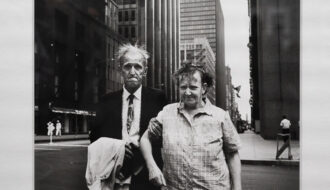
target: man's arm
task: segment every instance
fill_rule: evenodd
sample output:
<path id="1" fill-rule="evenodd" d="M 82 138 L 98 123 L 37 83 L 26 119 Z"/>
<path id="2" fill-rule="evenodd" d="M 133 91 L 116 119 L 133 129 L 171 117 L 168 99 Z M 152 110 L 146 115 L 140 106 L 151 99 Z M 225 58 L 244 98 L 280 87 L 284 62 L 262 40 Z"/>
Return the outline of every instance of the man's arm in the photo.
<path id="1" fill-rule="evenodd" d="M 157 165 L 153 157 L 152 152 L 151 137 L 149 134 L 149 129 L 147 129 L 143 135 L 140 142 L 140 148 L 143 156 L 146 162 L 146 165 L 148 169 L 149 173 L 149 180 L 154 184 L 158 186 L 166 186 L 165 178 L 164 177 L 161 171 Z"/>
<path id="2" fill-rule="evenodd" d="M 228 153 L 227 158 L 227 162 L 229 169 L 230 174 L 231 176 L 231 180 L 232 190 L 240 190 L 242 189 L 241 182 L 241 164 L 239 155 L 238 151 L 234 151 L 236 152 Z"/>

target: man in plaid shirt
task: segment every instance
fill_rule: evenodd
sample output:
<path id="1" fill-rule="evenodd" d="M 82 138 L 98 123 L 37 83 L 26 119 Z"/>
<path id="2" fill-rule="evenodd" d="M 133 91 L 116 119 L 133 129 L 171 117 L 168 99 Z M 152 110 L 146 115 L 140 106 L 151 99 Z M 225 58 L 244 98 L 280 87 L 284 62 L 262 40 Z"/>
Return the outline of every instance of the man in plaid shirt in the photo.
<path id="1" fill-rule="evenodd" d="M 238 151 L 240 144 L 239 137 L 233 124 L 227 112 L 211 104 L 206 97 L 208 87 L 213 86 L 213 81 L 209 74 L 205 72 L 204 67 L 196 64 L 187 64 L 176 72 L 175 76 L 179 83 L 180 102 L 167 105 L 158 114 L 156 118 L 151 119 L 148 127 L 141 140 L 141 148 L 149 173 L 149 180 L 155 184 L 170 190 L 202 189 L 227 190 L 241 190 L 241 166 Z M 162 139 L 162 155 L 164 163 L 163 173 L 157 166 L 151 153 L 151 144 L 159 139 Z"/>

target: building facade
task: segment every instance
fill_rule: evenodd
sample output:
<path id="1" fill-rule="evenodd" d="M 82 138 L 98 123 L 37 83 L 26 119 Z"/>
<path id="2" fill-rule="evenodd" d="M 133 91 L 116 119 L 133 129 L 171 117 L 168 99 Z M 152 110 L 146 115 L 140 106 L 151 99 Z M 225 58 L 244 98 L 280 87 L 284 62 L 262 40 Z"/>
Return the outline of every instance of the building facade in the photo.
<path id="1" fill-rule="evenodd" d="M 175 0 L 160 1 L 156 0 L 143 0 L 139 1 L 131 0 L 117 0 L 119 8 L 118 20 L 119 22 L 119 34 L 129 40 L 130 42 L 145 46 L 147 51 L 150 53 L 150 57 L 148 61 L 148 73 L 144 85 L 146 86 L 163 90 L 166 94 L 170 102 L 178 101 L 178 96 L 177 85 L 172 79 L 172 75 L 179 67 L 179 13 L 180 15 L 179 8 L 180 6 L 179 1 Z"/>
<path id="2" fill-rule="evenodd" d="M 224 34 L 224 20 L 220 2 L 220 0 L 180 0 L 180 38 L 181 36 L 180 44 L 188 43 L 195 38 L 207 38 L 208 41 L 216 57 L 215 70 L 215 89 L 216 105 L 226 110 L 226 94 L 225 69 Z"/>
<path id="3" fill-rule="evenodd" d="M 141 36 L 141 30 L 138 30 L 139 26 L 142 26 L 143 22 L 144 21 L 140 19 L 141 17 L 141 10 L 139 5 L 140 1 L 132 0 L 117 0 L 118 8 L 118 33 L 125 38 L 129 40 L 133 44 L 141 40 L 138 36 Z"/>
<path id="4" fill-rule="evenodd" d="M 228 66 L 226 66 L 226 109 L 229 113 L 232 121 L 236 127 L 237 129 L 237 121 L 241 120 L 241 115 L 239 111 L 237 102 L 236 101 L 236 97 L 238 96 L 238 92 L 236 91 L 234 86 L 232 83 L 231 68 Z"/>
<path id="5" fill-rule="evenodd" d="M 181 63 L 189 61 L 191 62 L 198 61 L 198 62 L 203 64 L 206 69 L 207 72 L 211 74 L 214 79 L 215 73 L 215 56 L 212 49 L 209 44 L 207 39 L 205 38 L 194 38 L 189 44 L 187 40 L 186 43 L 181 43 L 180 46 L 180 61 Z M 209 100 L 210 100 L 212 104 L 215 104 L 215 85 L 213 85 L 213 86 L 209 88 L 207 96 Z"/>
<path id="6" fill-rule="evenodd" d="M 249 46 L 250 48 L 251 98 L 250 103 L 252 107 L 252 119 L 251 124 L 257 132 L 260 132 L 261 136 L 267 139 L 274 139 L 280 128 L 279 124 L 283 115 L 287 115 L 292 124 L 291 131 L 293 138 L 299 139 L 300 91 L 300 0 L 289 1 L 271 0 L 249 0 L 249 11 L 251 23 L 251 29 Z"/>
<path id="7" fill-rule="evenodd" d="M 231 117 L 234 113 L 235 107 L 235 96 L 234 87 L 232 83 L 232 80 L 231 71 L 230 67 L 226 66 L 226 109 L 229 113 Z"/>
<path id="8" fill-rule="evenodd" d="M 114 76 L 113 71 L 117 70 L 114 61 L 114 53 L 116 49 L 124 40 L 117 33 L 117 4 L 112 0 L 102 1 L 82 1 L 70 0 L 66 1 L 44 0 L 39 0 L 35 2 L 35 134 L 40 135 L 45 135 L 47 130 L 46 123 L 50 121 L 60 120 L 64 129 L 62 134 L 69 134 L 88 133 L 90 125 L 92 125 L 95 114 L 94 104 L 98 102 L 99 97 L 110 91 L 120 88 L 120 78 Z"/>

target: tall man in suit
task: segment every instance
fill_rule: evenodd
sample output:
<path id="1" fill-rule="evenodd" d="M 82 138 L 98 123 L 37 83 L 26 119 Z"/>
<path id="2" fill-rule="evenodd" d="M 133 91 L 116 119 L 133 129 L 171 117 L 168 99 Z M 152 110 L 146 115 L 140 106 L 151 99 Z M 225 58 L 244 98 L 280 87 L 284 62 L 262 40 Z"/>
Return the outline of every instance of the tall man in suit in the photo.
<path id="1" fill-rule="evenodd" d="M 121 90 L 105 95 L 98 104 L 96 114 L 96 125 L 91 131 L 90 139 L 92 143 L 100 137 L 108 137 L 118 139 L 122 139 L 126 141 L 124 163 L 115 185 L 115 189 L 135 190 L 152 189 L 158 189 L 149 182 L 147 170 L 142 156 L 139 149 L 140 139 L 142 135 L 145 131 L 151 118 L 156 116 L 167 102 L 164 93 L 154 89 L 143 87 L 141 82 L 147 73 L 147 60 L 149 56 L 145 50 L 135 45 L 127 44 L 119 47 L 117 58 L 119 63 L 124 83 Z M 160 143 L 155 148 L 154 155 L 161 166 Z"/>

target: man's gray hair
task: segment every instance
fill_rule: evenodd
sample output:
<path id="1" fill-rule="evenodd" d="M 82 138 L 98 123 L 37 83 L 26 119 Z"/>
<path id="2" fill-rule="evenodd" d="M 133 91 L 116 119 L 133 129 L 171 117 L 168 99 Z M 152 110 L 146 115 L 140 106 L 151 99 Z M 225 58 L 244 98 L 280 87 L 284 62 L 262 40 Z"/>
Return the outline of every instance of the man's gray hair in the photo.
<path id="1" fill-rule="evenodd" d="M 117 61 L 122 65 L 124 57 L 125 59 L 125 54 L 128 52 L 135 52 L 141 54 L 143 59 L 142 61 L 145 67 L 146 65 L 147 67 L 147 59 L 150 57 L 148 52 L 146 51 L 144 46 L 138 46 L 137 44 L 133 45 L 129 43 L 125 44 L 124 44 L 120 46 L 119 45 L 119 49 L 116 56 L 117 57 Z"/>

